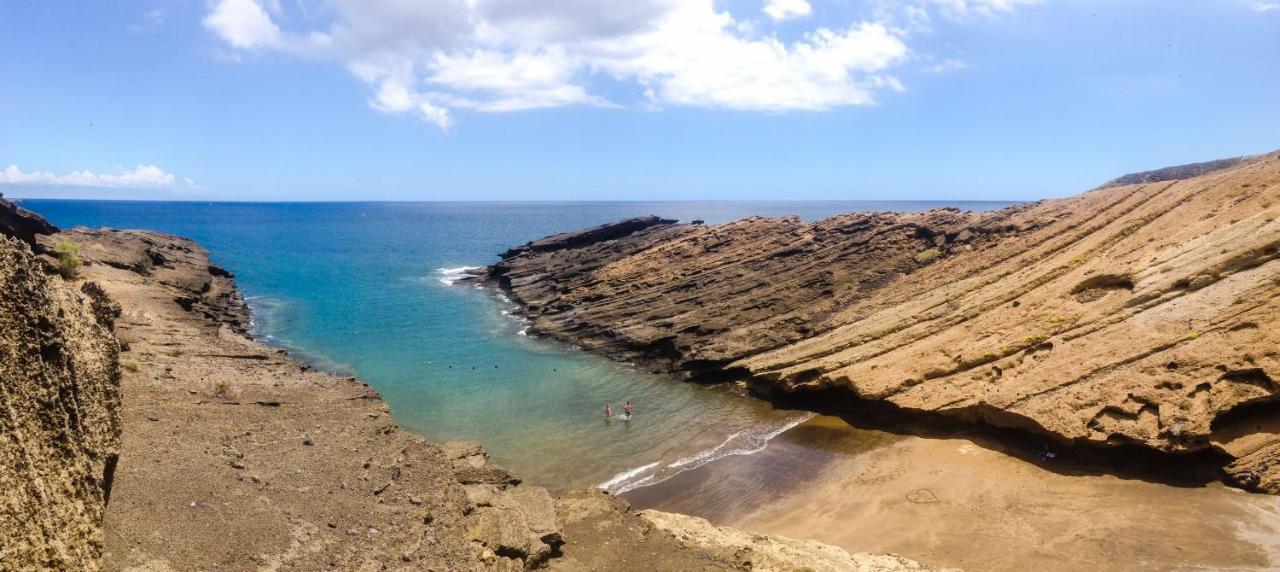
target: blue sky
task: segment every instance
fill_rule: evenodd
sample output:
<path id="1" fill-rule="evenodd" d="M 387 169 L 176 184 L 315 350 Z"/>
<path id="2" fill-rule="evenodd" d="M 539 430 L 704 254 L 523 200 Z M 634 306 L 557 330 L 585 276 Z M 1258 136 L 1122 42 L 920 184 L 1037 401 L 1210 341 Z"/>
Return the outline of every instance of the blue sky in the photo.
<path id="1" fill-rule="evenodd" d="M 163 0 L 113 1 L 0 1 L 0 189 L 6 196 L 258 200 L 1031 199 L 1072 194 L 1129 171 L 1280 149 L 1280 0 L 627 0 Z"/>

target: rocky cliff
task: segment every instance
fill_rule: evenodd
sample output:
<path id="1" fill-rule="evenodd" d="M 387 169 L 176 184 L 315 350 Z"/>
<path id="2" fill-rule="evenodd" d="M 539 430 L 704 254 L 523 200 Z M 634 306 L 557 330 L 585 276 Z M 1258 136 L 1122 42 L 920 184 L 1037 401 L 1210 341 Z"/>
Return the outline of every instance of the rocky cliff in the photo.
<path id="1" fill-rule="evenodd" d="M 101 526 L 121 441 L 118 347 L 111 330 L 118 309 L 94 282 L 68 281 L 50 273 L 32 251 L 36 235 L 56 230 L 38 217 L 0 200 L 0 316 L 0 569 L 27 569 L 96 570 L 104 547 Z"/>
<path id="2" fill-rule="evenodd" d="M 521 305 L 533 332 L 700 381 L 745 380 L 761 395 L 821 394 L 824 401 L 876 402 L 908 414 L 927 414 L 1015 429 L 1086 447 L 1136 447 L 1176 456 L 1193 453 L 1218 459 L 1228 480 L 1243 487 L 1280 494 L 1280 261 L 1280 154 L 1272 154 L 1134 180 L 1157 182 L 1107 187 L 1066 199 L 1042 201 L 981 214 L 942 209 L 920 213 L 855 213 L 818 221 L 754 218 L 716 226 L 681 225 L 651 218 L 622 222 L 622 232 L 590 231 L 597 239 L 570 233 L 511 250 L 483 276 Z"/>
<path id="3" fill-rule="evenodd" d="M 38 252 L 42 249 L 35 238 L 40 235 L 47 235 L 58 232 L 57 228 L 38 215 L 20 207 L 10 201 L 3 199 L 3 194 L 0 194 L 0 234 L 20 240 Z"/>

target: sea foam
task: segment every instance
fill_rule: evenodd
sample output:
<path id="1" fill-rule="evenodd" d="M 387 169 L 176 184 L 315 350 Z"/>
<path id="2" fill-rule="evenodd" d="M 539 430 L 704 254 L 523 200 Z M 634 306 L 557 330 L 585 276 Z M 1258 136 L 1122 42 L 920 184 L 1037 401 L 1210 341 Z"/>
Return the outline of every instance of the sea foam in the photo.
<path id="1" fill-rule="evenodd" d="M 452 268 L 438 268 L 435 272 L 439 275 L 438 281 L 446 286 L 450 286 L 463 279 L 476 275 L 484 267 L 466 266 Z"/>
<path id="2" fill-rule="evenodd" d="M 805 413 L 779 422 L 737 431 L 714 447 L 665 463 L 659 461 L 624 471 L 595 487 L 616 495 L 639 488 L 660 483 L 684 472 L 698 468 L 719 459 L 736 455 L 751 455 L 764 450 L 773 438 L 814 417 L 814 413 Z"/>

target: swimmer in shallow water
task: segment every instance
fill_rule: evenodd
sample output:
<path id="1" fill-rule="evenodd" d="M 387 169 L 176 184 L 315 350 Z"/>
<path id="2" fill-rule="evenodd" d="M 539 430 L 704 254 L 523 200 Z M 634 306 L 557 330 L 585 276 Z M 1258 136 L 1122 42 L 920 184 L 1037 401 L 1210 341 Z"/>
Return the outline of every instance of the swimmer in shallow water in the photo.
<path id="1" fill-rule="evenodd" d="M 611 404 L 606 404 L 605 410 L 604 413 L 604 418 L 607 420 L 611 418 L 613 414 Z"/>

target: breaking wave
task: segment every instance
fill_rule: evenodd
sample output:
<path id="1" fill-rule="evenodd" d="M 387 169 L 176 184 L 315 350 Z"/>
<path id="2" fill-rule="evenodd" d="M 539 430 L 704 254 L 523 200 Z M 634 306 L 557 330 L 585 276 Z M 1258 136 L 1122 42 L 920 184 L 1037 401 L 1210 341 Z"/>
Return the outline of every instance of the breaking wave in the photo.
<path id="1" fill-rule="evenodd" d="M 441 283 L 447 286 L 451 286 L 457 282 L 466 278 L 478 275 L 479 271 L 483 270 L 483 267 L 465 266 L 454 268 L 437 268 L 435 272 L 439 275 L 437 279 Z"/>
<path id="2" fill-rule="evenodd" d="M 660 483 L 684 472 L 698 468 L 721 458 L 737 455 L 751 455 L 764 450 L 773 438 L 814 417 L 814 413 L 805 413 L 779 422 L 737 431 L 729 436 L 715 447 L 666 463 L 659 461 L 624 471 L 595 487 L 616 495 L 639 488 Z"/>

